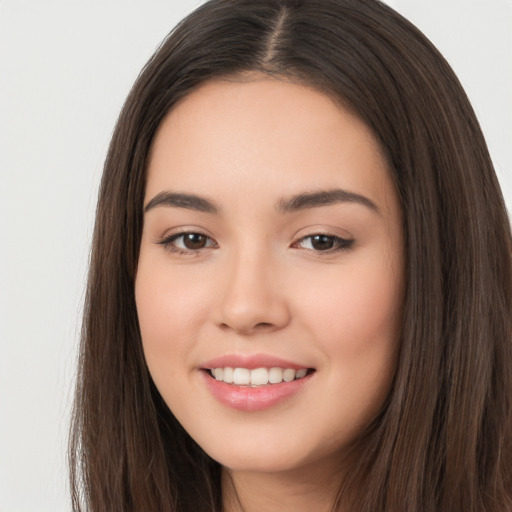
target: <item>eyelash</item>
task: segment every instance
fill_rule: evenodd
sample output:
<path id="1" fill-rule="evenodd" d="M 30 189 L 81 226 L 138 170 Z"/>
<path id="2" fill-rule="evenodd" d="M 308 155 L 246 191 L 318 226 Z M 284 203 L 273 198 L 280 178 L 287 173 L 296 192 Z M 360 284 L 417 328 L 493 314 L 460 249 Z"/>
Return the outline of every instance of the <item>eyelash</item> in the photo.
<path id="1" fill-rule="evenodd" d="M 303 242 L 310 239 L 310 246 L 313 242 L 313 239 L 318 238 L 322 238 L 326 239 L 333 244 L 333 247 L 327 249 L 321 250 L 317 250 L 313 247 L 304 249 L 314 252 L 318 254 L 330 254 L 338 252 L 342 252 L 350 250 L 353 246 L 355 241 L 354 239 L 346 239 L 338 236 L 325 233 L 316 233 L 302 237 L 291 246 L 296 247 Z"/>
<path id="2" fill-rule="evenodd" d="M 209 236 L 199 232 L 193 231 L 186 231 L 177 233 L 165 238 L 157 243 L 161 245 L 167 250 L 172 253 L 180 255 L 193 255 L 197 256 L 201 250 L 205 249 L 209 249 L 218 247 L 217 243 Z M 207 245 L 210 241 L 212 245 L 194 249 L 177 247 L 175 244 L 177 240 L 182 239 L 184 243 L 184 237 L 188 235 L 200 237 L 207 239 Z"/>
<path id="3" fill-rule="evenodd" d="M 203 249 L 207 249 L 218 248 L 218 244 L 210 237 L 200 232 L 192 231 L 187 231 L 170 235 L 157 243 L 162 246 L 167 250 L 172 253 L 180 255 L 191 255 L 198 256 Z M 304 248 L 306 250 L 311 251 L 319 255 L 328 254 L 347 251 L 351 249 L 355 243 L 355 239 L 347 239 L 326 233 L 313 233 L 313 234 L 302 237 L 297 241 L 292 244 L 292 248 L 300 248 L 300 244 L 309 239 L 312 247 Z M 183 244 L 186 235 L 206 238 L 206 244 L 211 244 L 196 249 L 177 247 L 175 242 L 181 238 Z M 313 239 L 317 237 L 321 237 L 332 243 L 333 247 L 322 250 L 316 250 L 312 245 Z"/>

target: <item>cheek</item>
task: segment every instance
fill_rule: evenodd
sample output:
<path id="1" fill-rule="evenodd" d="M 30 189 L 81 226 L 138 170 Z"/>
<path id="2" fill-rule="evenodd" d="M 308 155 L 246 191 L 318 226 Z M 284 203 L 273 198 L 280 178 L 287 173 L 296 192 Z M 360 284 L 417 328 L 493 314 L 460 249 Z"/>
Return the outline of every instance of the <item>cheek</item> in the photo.
<path id="1" fill-rule="evenodd" d="M 315 294 L 310 294 L 303 310 L 309 321 L 309 328 L 331 368 L 330 383 L 333 389 L 342 389 L 346 390 L 345 399 L 354 402 L 354 411 L 366 403 L 370 415 L 386 396 L 394 372 L 397 346 L 401 322 L 402 296 L 402 280 L 398 265 L 369 264 L 350 268 L 337 269 L 338 276 L 327 276 L 321 288 L 317 285 Z"/>
<path id="2" fill-rule="evenodd" d="M 165 389 L 172 388 L 171 382 L 187 369 L 186 364 L 194 347 L 191 340 L 195 339 L 203 317 L 207 314 L 209 291 L 203 280 L 197 276 L 189 278 L 155 261 L 141 259 L 137 276 L 135 290 L 137 310 L 144 354 L 151 374 L 158 388 L 165 394 Z"/>
<path id="3" fill-rule="evenodd" d="M 135 289 L 138 317 L 144 341 L 151 341 L 162 337 L 167 339 L 176 338 L 175 334 L 191 332 L 199 326 L 199 320 L 208 310 L 207 305 L 210 294 L 209 288 L 204 276 L 197 273 L 191 274 L 176 271 L 156 262 L 148 261 L 139 265 Z"/>
<path id="4" fill-rule="evenodd" d="M 308 300 L 304 310 L 310 311 L 310 316 L 319 330 L 325 332 L 325 339 L 337 338 L 342 339 L 348 344 L 363 348 L 377 339 L 395 339 L 398 331 L 400 317 L 402 288 L 400 274 L 388 268 L 384 269 L 377 267 L 368 266 L 358 269 L 342 269 L 342 276 L 327 276 L 322 286 L 316 280 L 315 292 L 308 294 Z"/>
<path id="5" fill-rule="evenodd" d="M 169 272 L 168 266 L 142 260 L 138 271 L 135 289 L 137 310 L 145 359 L 153 381 L 166 403 L 178 408 L 193 409 L 189 401 L 188 379 L 190 375 L 190 362 L 194 344 L 190 341 L 196 339 L 199 320 L 205 309 L 200 305 L 204 304 L 205 288 L 193 281 L 179 279 L 179 272 Z"/>

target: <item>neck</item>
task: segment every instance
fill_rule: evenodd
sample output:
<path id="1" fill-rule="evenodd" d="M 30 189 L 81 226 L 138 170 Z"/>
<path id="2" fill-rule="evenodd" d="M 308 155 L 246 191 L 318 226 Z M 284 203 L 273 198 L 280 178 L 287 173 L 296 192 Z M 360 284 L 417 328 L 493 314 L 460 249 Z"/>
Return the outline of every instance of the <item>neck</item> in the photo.
<path id="1" fill-rule="evenodd" d="M 340 471 L 327 473 L 320 471 L 315 467 L 277 473 L 242 471 L 234 471 L 224 468 L 222 475 L 223 512 L 309 512 L 313 510 L 317 512 L 333 512 L 341 482 Z"/>

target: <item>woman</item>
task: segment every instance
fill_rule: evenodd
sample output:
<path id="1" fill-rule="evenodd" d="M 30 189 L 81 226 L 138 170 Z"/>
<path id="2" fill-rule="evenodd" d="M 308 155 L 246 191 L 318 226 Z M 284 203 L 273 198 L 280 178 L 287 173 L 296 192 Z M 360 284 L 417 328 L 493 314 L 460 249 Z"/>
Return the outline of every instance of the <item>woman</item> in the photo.
<path id="1" fill-rule="evenodd" d="M 201 6 L 173 31 L 141 73 L 124 106 L 112 140 L 101 186 L 91 263 L 71 447 L 74 508 L 80 510 L 81 492 L 87 510 L 238 511 L 295 510 L 344 511 L 506 511 L 512 509 L 512 447 L 511 242 L 508 216 L 477 120 L 453 72 L 424 36 L 391 9 L 374 0 L 214 0 Z"/>

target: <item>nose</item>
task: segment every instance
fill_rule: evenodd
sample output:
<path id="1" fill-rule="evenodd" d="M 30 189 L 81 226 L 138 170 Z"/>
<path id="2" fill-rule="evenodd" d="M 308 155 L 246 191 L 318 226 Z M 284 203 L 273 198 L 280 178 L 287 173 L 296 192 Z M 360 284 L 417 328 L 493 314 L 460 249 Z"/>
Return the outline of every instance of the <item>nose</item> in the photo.
<path id="1" fill-rule="evenodd" d="M 281 329 L 290 322 L 290 312 L 286 289 L 278 265 L 273 264 L 272 259 L 266 255 L 246 252 L 225 262 L 225 271 L 219 277 L 220 281 L 216 322 L 222 329 L 229 329 L 239 334 L 250 335 L 260 332 L 270 332 Z"/>

